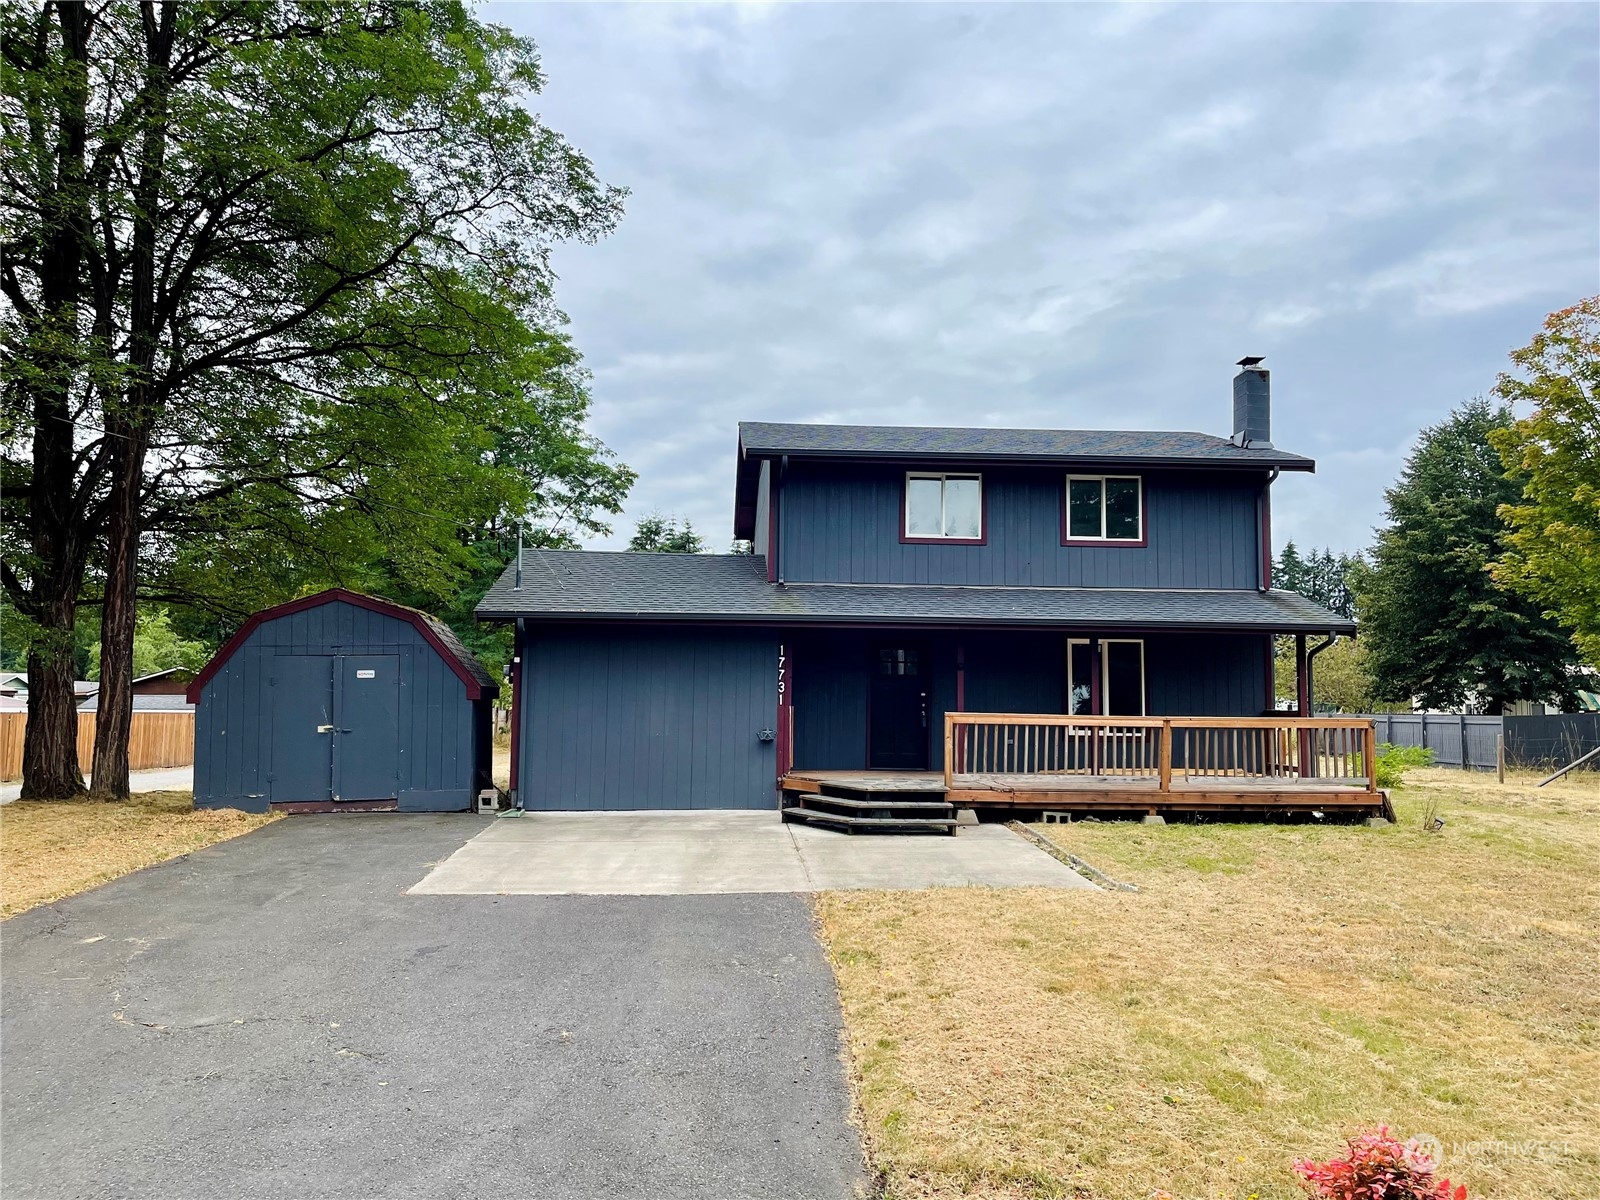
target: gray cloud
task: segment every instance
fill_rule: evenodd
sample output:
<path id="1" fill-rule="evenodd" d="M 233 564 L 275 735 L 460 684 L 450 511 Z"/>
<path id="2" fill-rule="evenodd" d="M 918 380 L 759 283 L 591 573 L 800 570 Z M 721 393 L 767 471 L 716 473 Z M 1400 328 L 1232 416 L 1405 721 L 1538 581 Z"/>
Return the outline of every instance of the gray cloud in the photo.
<path id="1" fill-rule="evenodd" d="M 1265 354 L 1274 371 L 1275 441 L 1320 460 L 1316 477 L 1286 479 L 1274 490 L 1278 538 L 1351 550 L 1363 546 L 1415 430 L 1488 387 L 1547 312 L 1600 289 L 1600 11 L 1591 6 L 1192 5 L 1174 7 L 825 5 L 774 7 L 487 6 L 486 15 L 538 40 L 550 82 L 538 109 L 632 196 L 620 230 L 600 246 L 559 250 L 560 300 L 594 375 L 595 429 L 641 476 L 614 545 L 652 508 L 686 514 L 720 547 L 730 535 L 735 423 L 740 419 L 1227 430 L 1231 362 L 1244 353 Z"/>

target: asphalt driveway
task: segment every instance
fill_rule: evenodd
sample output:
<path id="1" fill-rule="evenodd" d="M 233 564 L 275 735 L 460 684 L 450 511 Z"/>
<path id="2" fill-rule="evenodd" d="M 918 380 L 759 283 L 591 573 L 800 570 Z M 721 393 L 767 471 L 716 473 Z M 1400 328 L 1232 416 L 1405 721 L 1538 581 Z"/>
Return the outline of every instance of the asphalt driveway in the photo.
<path id="1" fill-rule="evenodd" d="M 858 1140 L 848 1124 L 836 994 L 800 895 L 744 894 L 669 897 L 410 895 L 404 893 L 485 826 L 471 815 L 297 817 L 0 924 L 3 1090 L 0 1102 L 0 1172 L 7 1200 L 37 1197 L 641 1197 L 848 1197 L 862 1184 Z"/>

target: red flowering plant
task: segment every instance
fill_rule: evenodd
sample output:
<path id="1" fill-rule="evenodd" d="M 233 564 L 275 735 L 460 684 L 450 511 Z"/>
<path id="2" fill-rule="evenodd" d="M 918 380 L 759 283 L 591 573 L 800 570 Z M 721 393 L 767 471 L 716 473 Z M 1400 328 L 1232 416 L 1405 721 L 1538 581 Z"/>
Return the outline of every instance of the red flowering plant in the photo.
<path id="1" fill-rule="evenodd" d="M 1437 1163 L 1415 1138 L 1403 1143 L 1385 1125 L 1348 1139 L 1346 1156 L 1319 1163 L 1308 1160 L 1296 1161 L 1295 1169 L 1313 1195 L 1328 1200 L 1468 1200 L 1465 1185 L 1452 1186 L 1448 1179 L 1436 1178 Z"/>

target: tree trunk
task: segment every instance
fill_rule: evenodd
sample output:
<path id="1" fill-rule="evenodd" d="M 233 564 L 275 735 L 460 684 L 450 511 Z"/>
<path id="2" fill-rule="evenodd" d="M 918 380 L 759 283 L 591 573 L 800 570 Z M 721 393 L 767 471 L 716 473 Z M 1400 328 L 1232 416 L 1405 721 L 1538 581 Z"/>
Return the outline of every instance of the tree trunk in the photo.
<path id="1" fill-rule="evenodd" d="M 49 148 L 55 159 L 55 184 L 41 206 L 45 214 L 39 320 L 29 332 L 37 348 L 38 380 L 31 383 L 34 422 L 29 502 L 31 548 L 30 581 L 18 604 L 40 631 L 29 652 L 29 712 L 24 741 L 22 798 L 57 799 L 83 794 L 84 786 L 77 758 L 77 717 L 74 690 L 74 626 L 88 548 L 75 489 L 75 443 L 71 397 L 77 372 L 78 306 L 87 218 L 85 183 L 87 67 L 90 19 L 87 5 L 63 4 L 53 11 L 63 38 L 67 70 L 63 73 L 55 141 Z M 17 580 L 8 574 L 6 582 L 16 596 Z"/>
<path id="2" fill-rule="evenodd" d="M 75 601 L 70 595 L 56 605 L 50 622 L 39 621 L 40 632 L 30 645 L 28 660 L 28 712 L 24 737 L 22 799 L 65 799 L 80 795 L 85 791 L 77 754 L 78 725 L 73 683 L 75 674 L 74 637 Z"/>
<path id="3" fill-rule="evenodd" d="M 140 9 L 145 45 L 145 86 L 148 110 L 141 139 L 139 175 L 134 188 L 134 214 L 130 252 L 129 381 L 120 404 L 106 403 L 106 429 L 117 437 L 112 462 L 105 588 L 101 632 L 101 680 L 92 773 L 95 796 L 120 801 L 130 795 L 129 756 L 132 705 L 133 647 L 137 616 L 137 574 L 144 467 L 151 430 L 160 411 L 160 399 L 153 382 L 158 332 L 156 293 L 156 225 L 161 199 L 169 112 L 170 74 L 176 7 L 172 2 L 161 5 L 159 19 L 150 3 Z"/>
<path id="4" fill-rule="evenodd" d="M 98 696 L 92 772 L 93 795 L 104 800 L 125 800 L 130 796 L 129 757 L 132 706 L 133 646 L 136 618 L 138 514 L 144 459 L 143 445 L 121 445 L 114 460 L 101 632 L 100 689 Z"/>

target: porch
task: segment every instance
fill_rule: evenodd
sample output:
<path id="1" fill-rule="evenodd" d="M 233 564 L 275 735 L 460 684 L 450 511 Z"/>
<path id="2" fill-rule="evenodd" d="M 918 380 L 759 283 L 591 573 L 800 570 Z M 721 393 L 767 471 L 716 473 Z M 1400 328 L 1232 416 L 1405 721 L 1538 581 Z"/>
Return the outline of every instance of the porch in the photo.
<path id="1" fill-rule="evenodd" d="M 1336 811 L 1354 816 L 1386 815 L 1388 798 L 1377 786 L 1374 723 L 1354 718 L 1266 717 L 1119 717 L 949 712 L 944 717 L 943 771 L 790 769 L 780 781 L 786 803 L 804 804 L 807 796 L 852 805 L 863 812 L 918 803 L 968 807 L 991 813 L 1022 810 L 1106 815 Z"/>

